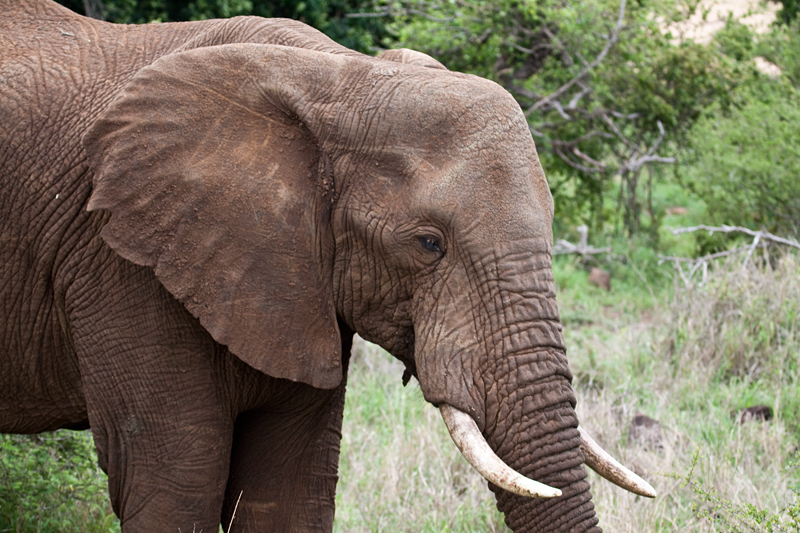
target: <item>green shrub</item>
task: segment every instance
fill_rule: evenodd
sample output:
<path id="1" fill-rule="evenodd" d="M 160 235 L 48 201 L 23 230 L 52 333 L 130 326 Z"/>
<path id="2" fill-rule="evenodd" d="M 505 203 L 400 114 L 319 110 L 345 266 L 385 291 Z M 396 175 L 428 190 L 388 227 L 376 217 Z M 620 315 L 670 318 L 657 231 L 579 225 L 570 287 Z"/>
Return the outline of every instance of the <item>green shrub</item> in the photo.
<path id="1" fill-rule="evenodd" d="M 731 13 L 725 23 L 725 27 L 714 35 L 714 40 L 722 53 L 739 61 L 743 61 L 751 59 L 754 48 L 754 41 L 753 34 L 748 26 L 734 19 Z"/>
<path id="2" fill-rule="evenodd" d="M 800 88 L 800 19 L 796 19 L 793 24 L 786 26 L 778 26 L 760 39 L 756 46 L 755 53 L 764 57 L 781 68 L 783 77 L 793 84 L 795 88 Z M 800 0 L 796 4 L 800 8 Z"/>
<path id="3" fill-rule="evenodd" d="M 103 532 L 119 530 L 118 522 L 111 509 L 108 497 L 106 475 L 97 467 L 95 450 L 90 432 L 63 431 L 34 435 L 0 435 L 0 531 L 29 532 Z"/>
<path id="4" fill-rule="evenodd" d="M 694 160 L 686 172 L 686 182 L 705 201 L 711 223 L 745 226 L 756 229 L 762 227 L 781 235 L 798 235 L 800 216 L 800 99 L 796 92 L 768 86 L 750 88 L 740 95 L 741 107 L 732 109 L 729 113 L 719 111 L 703 118 L 693 130 L 691 136 Z"/>

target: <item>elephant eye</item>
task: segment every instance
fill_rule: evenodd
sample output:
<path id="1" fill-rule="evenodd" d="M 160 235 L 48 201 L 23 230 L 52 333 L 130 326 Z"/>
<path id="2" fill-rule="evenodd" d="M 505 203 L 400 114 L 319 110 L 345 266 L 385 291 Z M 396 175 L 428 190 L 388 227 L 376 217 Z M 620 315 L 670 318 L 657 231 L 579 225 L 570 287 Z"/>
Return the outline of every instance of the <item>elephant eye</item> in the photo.
<path id="1" fill-rule="evenodd" d="M 419 238 L 419 242 L 424 249 L 430 252 L 438 253 L 439 254 L 443 254 L 439 241 L 436 237 L 428 235 L 429 236 L 423 236 Z"/>

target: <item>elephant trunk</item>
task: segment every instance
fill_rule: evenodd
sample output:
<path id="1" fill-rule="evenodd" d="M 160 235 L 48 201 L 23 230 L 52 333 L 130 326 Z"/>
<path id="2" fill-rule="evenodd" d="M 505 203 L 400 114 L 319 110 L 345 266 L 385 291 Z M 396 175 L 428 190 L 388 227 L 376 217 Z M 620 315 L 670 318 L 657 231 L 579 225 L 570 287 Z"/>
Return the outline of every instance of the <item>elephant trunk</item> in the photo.
<path id="1" fill-rule="evenodd" d="M 484 438 L 472 417 L 468 414 L 447 404 L 440 404 L 439 409 L 451 437 L 468 462 L 487 480 L 500 488 L 517 495 L 532 498 L 550 498 L 563 495 L 560 490 L 528 478 L 515 471 L 496 455 Z M 578 427 L 581 440 L 581 449 L 585 457 L 585 464 L 606 479 L 635 494 L 655 499 L 657 494 L 654 488 L 643 479 L 622 465 L 600 447 L 583 428 Z"/>
<path id="2" fill-rule="evenodd" d="M 490 447 L 483 437 L 474 420 L 466 413 L 446 404 L 441 404 L 439 409 L 448 430 L 455 443 L 466 459 L 484 478 L 501 488 L 517 495 L 533 498 L 549 498 L 563 495 L 561 491 L 525 477 L 515 471 L 499 458 Z"/>
<path id="3" fill-rule="evenodd" d="M 505 514 L 506 523 L 514 532 L 596 532 L 600 531 L 586 476 L 577 416 L 574 409 L 575 398 L 568 378 L 557 374 L 525 384 L 517 383 L 518 372 L 512 372 L 510 376 L 498 380 L 499 387 L 512 391 L 507 403 L 494 407 L 489 400 L 484 434 L 489 444 L 510 468 L 523 475 L 560 490 L 561 496 L 547 499 L 532 499 L 503 490 L 493 484 L 489 485 L 496 494 L 498 508 Z"/>

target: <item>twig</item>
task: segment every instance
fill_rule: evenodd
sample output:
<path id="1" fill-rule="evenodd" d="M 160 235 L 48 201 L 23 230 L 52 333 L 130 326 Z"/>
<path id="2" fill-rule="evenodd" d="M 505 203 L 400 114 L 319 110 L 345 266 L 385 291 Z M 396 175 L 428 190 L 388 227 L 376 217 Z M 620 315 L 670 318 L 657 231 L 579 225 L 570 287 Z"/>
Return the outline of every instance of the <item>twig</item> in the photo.
<path id="1" fill-rule="evenodd" d="M 731 250 L 711 254 L 698 258 L 692 258 L 672 256 L 666 256 L 659 254 L 659 264 L 668 261 L 687 263 L 697 263 L 715 259 L 736 254 L 749 249 L 749 246 L 745 247 L 742 247 Z"/>
<path id="2" fill-rule="evenodd" d="M 743 270 L 746 269 L 748 263 L 751 257 L 753 252 L 758 245 L 761 238 L 761 234 L 759 232 L 755 237 L 751 245 L 748 250 L 747 254 L 743 263 L 742 268 Z"/>
<path id="3" fill-rule="evenodd" d="M 611 247 L 596 248 L 587 244 L 588 238 L 588 230 L 587 226 L 583 225 L 577 228 L 577 229 L 580 234 L 580 240 L 578 245 L 573 244 L 563 239 L 559 239 L 555 244 L 553 248 L 553 255 L 560 255 L 573 253 L 577 253 L 584 257 L 590 255 L 611 252 Z"/>
<path id="4" fill-rule="evenodd" d="M 561 151 L 558 147 L 554 147 L 555 153 L 565 162 L 570 166 L 586 173 L 587 174 L 592 175 L 599 170 L 597 169 L 590 169 L 579 163 L 574 161 Z"/>
<path id="5" fill-rule="evenodd" d="M 665 135 L 665 131 L 660 120 L 658 120 L 657 124 L 659 131 L 659 136 L 655 142 L 641 158 L 629 160 L 629 162 L 621 168 L 619 172 L 622 173 L 624 169 L 628 171 L 636 172 L 638 170 L 645 164 L 654 162 L 665 163 L 675 163 L 675 157 L 663 157 L 653 155 L 660 145 Z"/>
<path id="6" fill-rule="evenodd" d="M 636 154 L 639 153 L 639 147 L 629 141 L 620 131 L 617 127 L 615 123 L 610 119 L 606 113 L 602 113 L 600 117 L 612 130 L 617 137 Z"/>
<path id="7" fill-rule="evenodd" d="M 233 522 L 235 518 L 236 512 L 242 496 L 243 494 L 243 490 L 241 490 L 239 495 L 233 511 L 229 525 L 228 531 L 230 531 L 232 527 Z"/>
<path id="8" fill-rule="evenodd" d="M 387 8 L 382 11 L 378 12 L 371 12 L 348 13 L 343 16 L 346 18 L 377 18 L 382 17 L 391 16 L 391 11 Z"/>

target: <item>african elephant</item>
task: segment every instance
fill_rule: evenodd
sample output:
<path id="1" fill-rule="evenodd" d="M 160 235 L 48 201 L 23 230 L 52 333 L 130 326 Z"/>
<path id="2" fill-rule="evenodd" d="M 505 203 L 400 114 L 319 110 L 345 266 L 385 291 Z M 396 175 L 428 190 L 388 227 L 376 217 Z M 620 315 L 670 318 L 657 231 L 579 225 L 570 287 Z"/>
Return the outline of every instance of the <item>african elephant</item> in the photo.
<path id="1" fill-rule="evenodd" d="M 516 102 L 495 83 L 449 71 L 426 55 L 396 50 L 376 59 L 350 51 L 301 23 L 248 17 L 191 23 L 120 26 L 83 18 L 47 0 L 0 0 L 0 152 L 2 263 L 0 285 L 0 431 L 24 433 L 91 427 L 113 506 L 124 531 L 213 531 L 229 522 L 238 501 L 234 531 L 331 531 L 347 367 L 354 332 L 385 348 L 406 365 L 405 379 L 417 377 L 426 400 L 439 408 L 461 452 L 486 476 L 513 531 L 598 531 L 583 461 L 632 491 L 653 496 L 650 486 L 605 456 L 579 428 L 551 272 L 553 203 L 527 124 Z"/>

